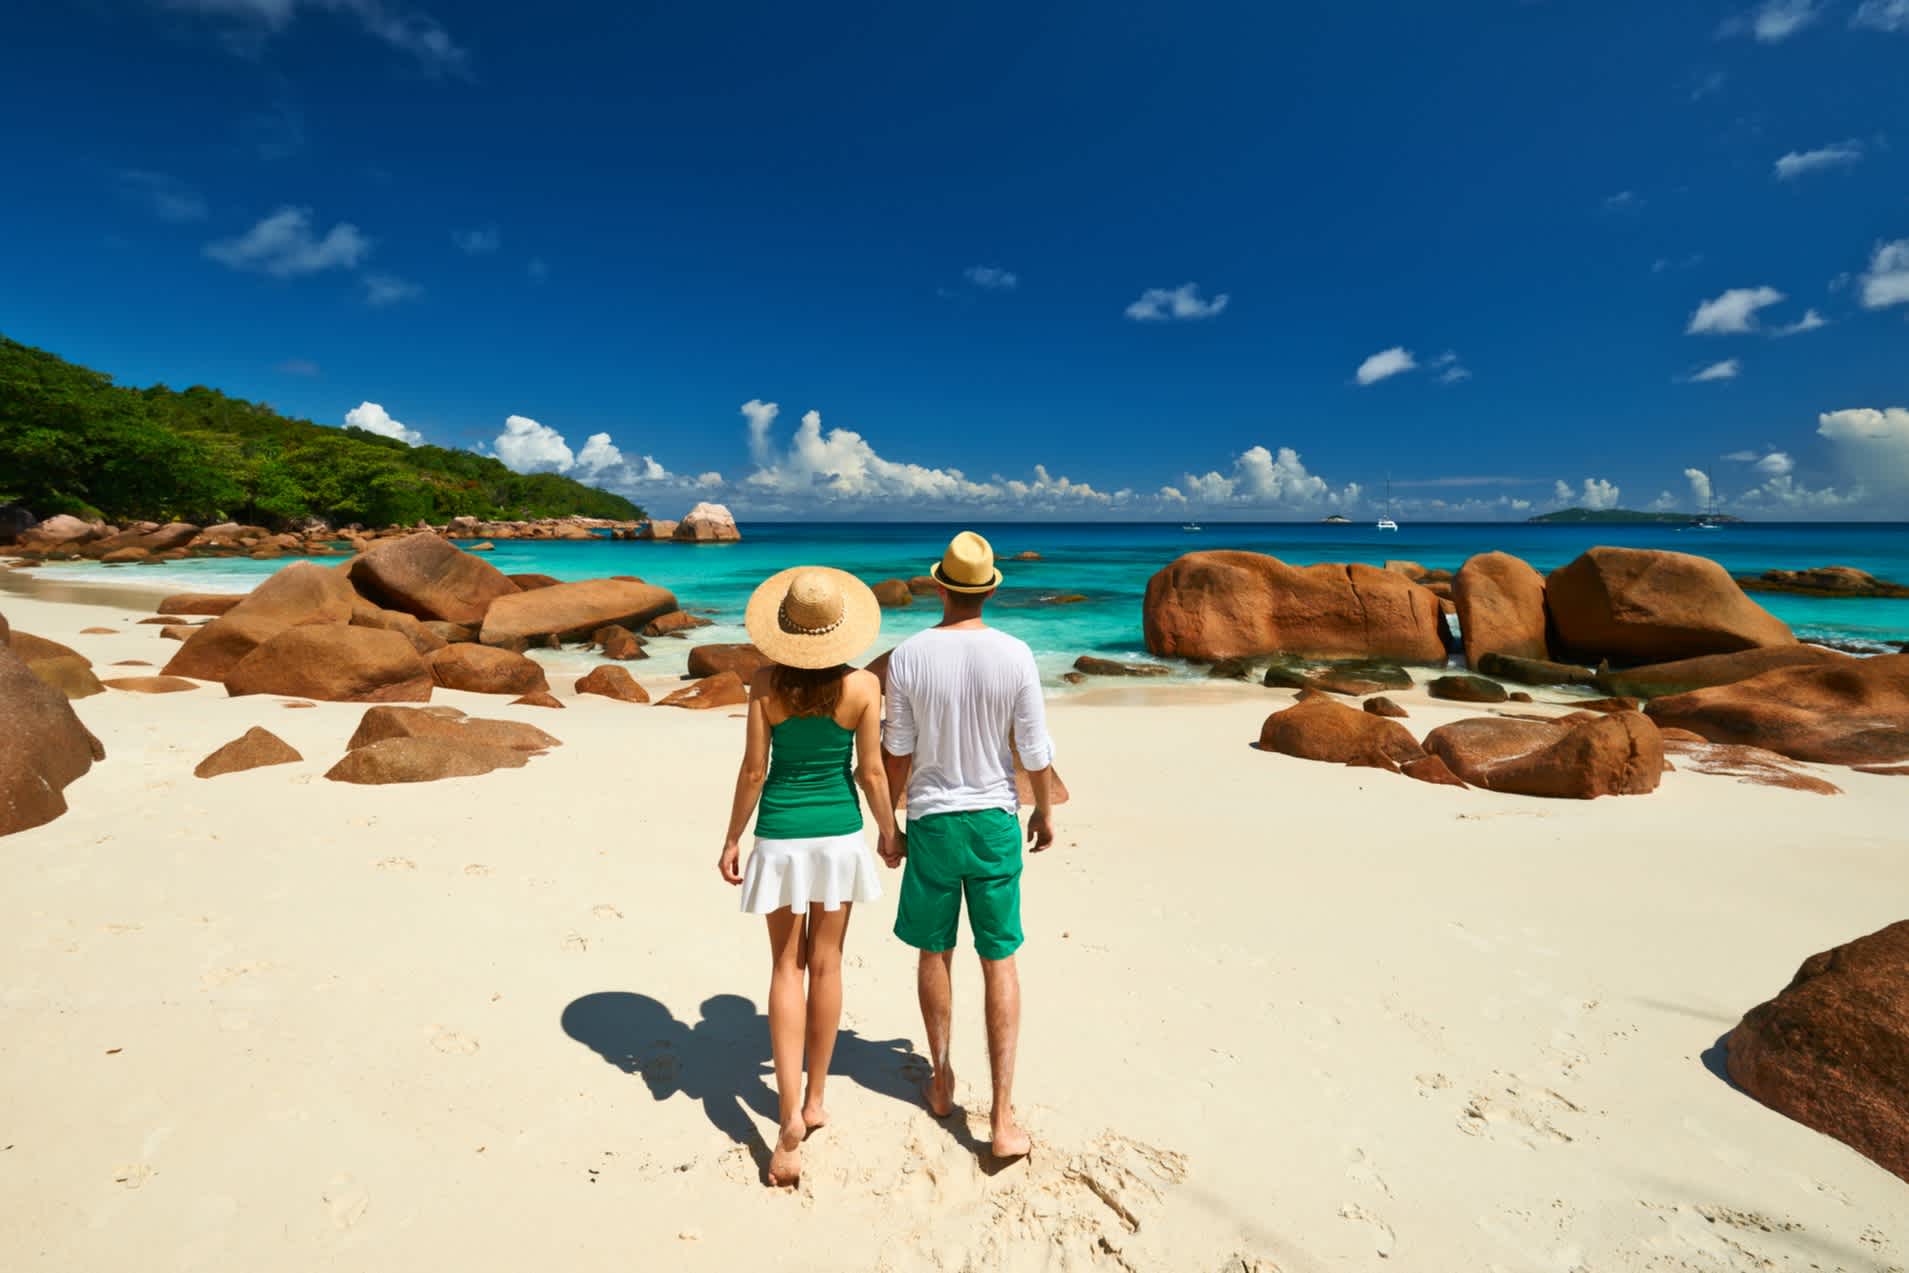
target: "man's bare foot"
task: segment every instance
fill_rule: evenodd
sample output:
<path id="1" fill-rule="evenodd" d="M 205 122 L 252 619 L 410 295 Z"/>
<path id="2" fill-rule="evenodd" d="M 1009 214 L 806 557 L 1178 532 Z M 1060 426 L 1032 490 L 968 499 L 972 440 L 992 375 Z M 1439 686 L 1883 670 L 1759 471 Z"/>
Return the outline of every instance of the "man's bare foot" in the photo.
<path id="1" fill-rule="evenodd" d="M 782 1187 L 795 1186 L 799 1181 L 802 1169 L 801 1158 L 801 1147 L 806 1130 L 799 1122 L 780 1130 L 777 1146 L 771 1157 L 768 1167 L 768 1179 L 772 1186 Z"/>
<path id="2" fill-rule="evenodd" d="M 954 1076 L 951 1069 L 943 1067 L 922 1083 L 923 1099 L 933 1115 L 938 1118 L 945 1118 L 953 1112 Z"/>
<path id="3" fill-rule="evenodd" d="M 996 1157 L 1002 1159 L 1011 1159 L 1024 1156 L 1031 1151 L 1031 1137 L 1017 1122 L 1010 1111 L 1005 1121 L 995 1121 L 992 1130 L 991 1150 Z"/>
<path id="4" fill-rule="evenodd" d="M 811 1132 L 826 1125 L 829 1118 L 828 1112 L 819 1100 L 812 1098 L 803 1105 L 801 1117 L 807 1131 Z"/>

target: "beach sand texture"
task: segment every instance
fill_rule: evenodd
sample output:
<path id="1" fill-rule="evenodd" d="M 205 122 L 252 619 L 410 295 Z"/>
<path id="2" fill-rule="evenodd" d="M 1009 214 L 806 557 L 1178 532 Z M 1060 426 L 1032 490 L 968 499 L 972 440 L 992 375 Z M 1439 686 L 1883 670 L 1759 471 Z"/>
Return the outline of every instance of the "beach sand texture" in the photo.
<path id="1" fill-rule="evenodd" d="M 1812 766 L 1845 791 L 1833 798 L 1675 771 L 1651 797 L 1552 802 L 1442 787 L 1254 751 L 1261 720 L 1293 694 L 1254 686 L 1082 692 L 1054 708 L 1051 724 L 1073 799 L 1058 815 L 1059 846 L 1027 867 L 1026 1024 L 1017 1086 L 1036 1152 L 1005 1168 L 985 1160 L 986 1068 L 972 955 L 959 955 L 954 1059 L 965 1116 L 938 1123 L 913 1098 L 923 1073 L 911 954 L 889 935 L 895 887 L 853 920 L 829 1126 L 811 1138 L 798 1190 L 760 1185 L 775 1110 L 765 1023 L 766 942 L 713 869 L 742 736 L 738 712 L 670 712 L 585 696 L 553 673 L 562 713 L 442 690 L 433 701 L 546 729 L 565 744 L 521 769 L 410 787 L 358 787 L 323 780 L 366 708 L 227 697 L 218 685 L 164 697 L 110 691 L 75 704 L 109 756 L 68 790 L 68 815 L 0 842 L 0 1269 L 785 1269 L 1588 1270 L 1888 1270 L 1909 1261 L 1909 1190 L 1866 1158 L 1755 1103 L 1723 1079 L 1718 1037 L 1785 984 L 1805 956 L 1903 918 L 1903 780 Z M 172 652 L 136 609 L 6 593 L 0 613 L 105 665 Z M 201 781 L 192 767 L 255 724 L 289 741 L 303 761 Z M 1397 691 L 1415 734 L 1482 710 Z"/>

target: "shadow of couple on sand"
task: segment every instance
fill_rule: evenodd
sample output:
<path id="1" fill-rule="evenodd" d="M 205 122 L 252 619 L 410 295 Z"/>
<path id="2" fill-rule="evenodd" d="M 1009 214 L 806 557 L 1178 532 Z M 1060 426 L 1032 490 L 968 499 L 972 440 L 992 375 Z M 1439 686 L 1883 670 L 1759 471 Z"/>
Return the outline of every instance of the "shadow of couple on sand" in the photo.
<path id="1" fill-rule="evenodd" d="M 711 1124 L 750 1153 L 765 1180 L 770 1148 L 752 1114 L 772 1127 L 780 1123 L 767 1018 L 746 996 L 719 993 L 700 1004 L 701 1019 L 692 1026 L 680 1021 L 659 1001 L 639 993 L 613 991 L 587 994 L 567 1004 L 561 1017 L 564 1031 L 624 1073 L 641 1076 L 654 1099 L 660 1102 L 679 1092 L 700 1103 Z M 831 1078 L 845 1078 L 870 1091 L 921 1109 L 921 1082 L 932 1070 L 906 1039 L 870 1040 L 851 1030 L 839 1030 L 830 1070 Z M 957 1137 L 967 1144 L 965 1121 L 956 1117 Z"/>

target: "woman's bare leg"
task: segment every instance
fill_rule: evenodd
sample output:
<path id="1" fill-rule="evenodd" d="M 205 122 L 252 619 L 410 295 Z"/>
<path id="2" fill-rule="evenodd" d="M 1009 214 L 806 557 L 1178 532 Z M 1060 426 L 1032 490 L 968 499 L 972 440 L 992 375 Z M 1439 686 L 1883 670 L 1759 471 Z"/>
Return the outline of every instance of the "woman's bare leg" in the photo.
<path id="1" fill-rule="evenodd" d="M 824 1089 L 838 1033 L 842 1001 L 841 970 L 842 952 L 852 904 L 846 903 L 833 912 L 818 905 L 811 906 L 808 919 L 808 990 L 806 1028 L 807 1058 L 807 1094 L 801 1110 L 802 1121 L 809 1130 L 825 1125 L 828 1116 L 824 1103 Z"/>
<path id="2" fill-rule="evenodd" d="M 804 939 L 804 915 L 788 907 L 766 916 L 773 960 L 768 1002 L 770 1036 L 779 1100 L 779 1137 L 767 1171 L 771 1185 L 794 1185 L 801 1172 L 800 1149 L 805 1130 L 800 1114 L 803 1046 L 807 1010 L 804 989 L 805 944 Z"/>

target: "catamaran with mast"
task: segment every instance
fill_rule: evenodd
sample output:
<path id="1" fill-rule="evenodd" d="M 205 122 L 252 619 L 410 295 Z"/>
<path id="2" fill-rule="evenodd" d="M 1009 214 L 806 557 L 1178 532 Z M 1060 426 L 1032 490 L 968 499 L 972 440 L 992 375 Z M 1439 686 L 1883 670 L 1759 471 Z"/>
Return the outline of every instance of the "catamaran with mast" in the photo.
<path id="1" fill-rule="evenodd" d="M 1396 532 L 1400 529 L 1393 515 L 1392 498 L 1390 492 L 1390 480 L 1388 474 L 1386 480 L 1386 501 L 1385 512 L 1376 523 L 1376 528 L 1381 531 L 1389 531 Z"/>

